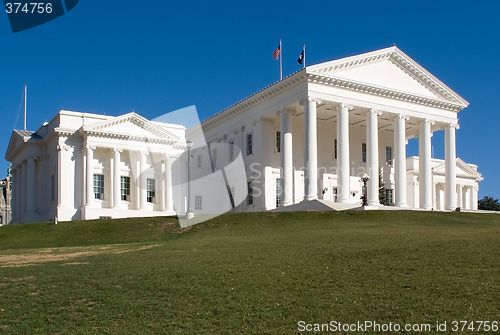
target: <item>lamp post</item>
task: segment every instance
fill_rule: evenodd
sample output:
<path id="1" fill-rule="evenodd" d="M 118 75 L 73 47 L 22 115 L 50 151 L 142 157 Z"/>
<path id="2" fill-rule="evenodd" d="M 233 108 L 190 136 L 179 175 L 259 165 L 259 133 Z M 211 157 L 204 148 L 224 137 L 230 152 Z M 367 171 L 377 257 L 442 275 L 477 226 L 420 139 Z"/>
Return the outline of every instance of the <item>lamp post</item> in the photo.
<path id="1" fill-rule="evenodd" d="M 192 147 L 193 143 L 192 141 L 188 140 L 187 139 L 186 144 L 188 149 L 187 170 L 187 206 L 186 219 L 189 220 L 193 218 L 194 216 L 191 205 L 191 194 L 190 173 L 190 148 Z"/>
<path id="2" fill-rule="evenodd" d="M 363 175 L 361 179 L 363 183 L 363 199 L 362 206 L 366 206 L 368 205 L 367 198 L 367 183 L 369 180 L 370 179 L 368 175 L 365 173 Z"/>

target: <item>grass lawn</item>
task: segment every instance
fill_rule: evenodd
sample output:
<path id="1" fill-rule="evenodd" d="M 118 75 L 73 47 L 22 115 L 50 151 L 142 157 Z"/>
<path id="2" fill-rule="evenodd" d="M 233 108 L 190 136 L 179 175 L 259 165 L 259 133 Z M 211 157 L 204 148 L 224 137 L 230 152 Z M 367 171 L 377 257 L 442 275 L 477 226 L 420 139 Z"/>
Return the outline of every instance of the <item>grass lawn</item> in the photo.
<path id="1" fill-rule="evenodd" d="M 151 218 L 60 223 L 56 225 L 45 223 L 0 227 L 0 333 L 19 334 L 208 334 L 299 334 L 298 322 L 315 323 L 373 321 L 380 323 L 425 323 L 448 322 L 448 333 L 453 320 L 500 321 L 500 215 L 487 214 L 394 211 L 347 211 L 331 212 L 227 214 L 183 231 L 175 218 Z M 485 333 L 477 330 L 470 334 Z"/>

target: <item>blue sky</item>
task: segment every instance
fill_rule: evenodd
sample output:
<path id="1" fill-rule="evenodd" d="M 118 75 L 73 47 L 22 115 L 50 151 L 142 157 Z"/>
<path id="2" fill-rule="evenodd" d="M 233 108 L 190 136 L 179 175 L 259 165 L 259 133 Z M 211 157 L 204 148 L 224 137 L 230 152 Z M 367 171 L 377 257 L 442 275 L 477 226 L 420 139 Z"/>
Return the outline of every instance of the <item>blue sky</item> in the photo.
<path id="1" fill-rule="evenodd" d="M 278 63 L 270 56 L 282 37 L 284 76 L 301 69 L 296 60 L 303 44 L 307 44 L 307 64 L 313 64 L 395 45 L 470 102 L 470 106 L 459 114 L 461 128 L 457 132 L 457 155 L 466 161 L 477 164 L 485 179 L 480 185 L 480 198 L 486 195 L 500 198 L 499 154 L 500 134 L 500 58 L 498 7 L 495 2 L 435 1 L 406 2 L 402 1 L 275 1 L 178 1 L 103 1 L 81 0 L 74 9 L 56 20 L 29 30 L 12 34 L 6 14 L 0 14 L 0 29 L 2 70 L 0 74 L 0 153 L 0 176 L 4 175 L 9 163 L 3 159 L 13 127 L 23 128 L 22 112 L 16 122 L 24 84 L 28 84 L 28 129 L 35 130 L 45 121 L 51 119 L 61 108 L 111 115 L 119 115 L 133 110 L 150 119 L 186 106 L 195 104 L 202 120 L 279 79 Z M 443 132 L 436 132 L 433 139 L 435 157 L 444 158 Z M 415 143 L 409 143 L 408 154 L 417 154 Z"/>

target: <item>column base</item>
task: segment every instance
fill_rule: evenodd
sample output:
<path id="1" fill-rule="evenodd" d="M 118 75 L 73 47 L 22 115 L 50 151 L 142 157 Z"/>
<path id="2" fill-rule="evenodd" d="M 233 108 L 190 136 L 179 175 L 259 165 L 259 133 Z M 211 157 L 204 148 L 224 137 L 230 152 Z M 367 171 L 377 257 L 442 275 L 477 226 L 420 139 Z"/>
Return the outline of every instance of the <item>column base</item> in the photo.
<path id="1" fill-rule="evenodd" d="M 186 221 L 187 220 L 190 220 L 194 218 L 194 216 L 195 216 L 193 212 L 187 212 L 185 216 Z"/>
<path id="2" fill-rule="evenodd" d="M 319 198 L 316 196 L 306 196 L 304 200 L 307 201 L 317 200 Z"/>

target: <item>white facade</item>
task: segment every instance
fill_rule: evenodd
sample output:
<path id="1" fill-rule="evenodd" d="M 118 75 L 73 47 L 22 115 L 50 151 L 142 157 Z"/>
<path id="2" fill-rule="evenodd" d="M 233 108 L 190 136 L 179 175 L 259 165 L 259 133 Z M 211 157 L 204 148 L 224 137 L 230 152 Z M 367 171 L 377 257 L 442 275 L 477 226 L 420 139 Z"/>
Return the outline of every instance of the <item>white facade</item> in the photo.
<path id="1" fill-rule="evenodd" d="M 465 100 L 396 47 L 393 47 L 307 67 L 235 104 L 201 123 L 208 147 L 195 146 L 192 152 L 191 169 L 202 176 L 204 157 L 211 150 L 212 159 L 223 165 L 231 161 L 239 147 L 244 159 L 249 194 L 246 202 L 237 207 L 236 211 L 264 211 L 318 199 L 347 204 L 360 203 L 362 194 L 361 176 L 366 173 L 370 177 L 367 187 L 368 205 L 379 206 L 379 177 L 381 173 L 389 200 L 394 207 L 453 210 L 459 207 L 466 209 L 477 209 L 478 182 L 482 179 L 475 165 L 467 164 L 456 157 L 455 133 L 458 128 L 458 112 L 469 105 Z M 431 154 L 432 134 L 437 131 L 445 131 L 445 160 L 434 159 Z M 406 143 L 411 138 L 419 138 L 419 157 L 406 157 Z M 217 143 L 229 144 L 230 148 L 220 153 L 210 148 Z M 197 195 L 199 203 L 214 196 L 209 193 Z M 186 137 L 195 139 L 197 134 L 189 130 Z"/>
<path id="2" fill-rule="evenodd" d="M 185 130 L 183 126 L 150 121 L 134 113 L 115 117 L 61 110 L 50 122 L 46 123 L 35 132 L 14 129 L 5 158 L 12 163 L 13 192 L 12 223 L 20 223 L 51 220 L 56 218 L 60 221 L 84 219 L 175 215 L 173 187 L 175 183 L 185 179 L 182 169 L 172 169 L 172 163 L 186 150 Z M 178 212 L 183 213 L 186 208 L 178 208 Z"/>

